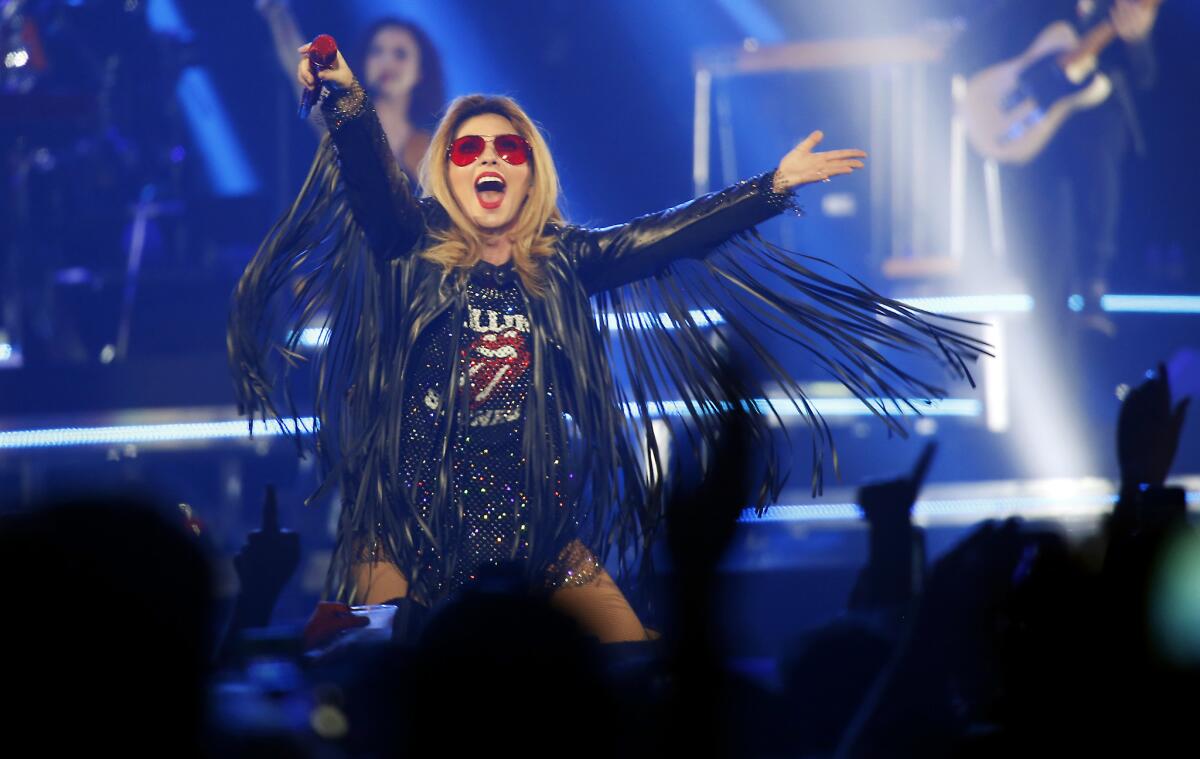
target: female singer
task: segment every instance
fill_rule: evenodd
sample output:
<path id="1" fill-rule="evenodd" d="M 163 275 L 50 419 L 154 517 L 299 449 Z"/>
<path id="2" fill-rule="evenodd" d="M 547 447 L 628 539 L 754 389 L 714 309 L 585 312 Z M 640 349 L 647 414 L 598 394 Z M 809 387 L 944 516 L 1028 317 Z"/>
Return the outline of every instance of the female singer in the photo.
<path id="1" fill-rule="evenodd" d="M 785 478 L 770 430 L 781 402 L 806 418 L 814 430 L 815 489 L 829 430 L 806 404 L 801 388 L 756 337 L 766 329 L 791 340 L 862 399 L 936 398 L 942 392 L 884 360 L 880 347 L 926 353 L 962 373 L 979 344 L 927 321 L 903 304 L 821 275 L 753 233 L 754 226 L 793 206 L 796 189 L 863 168 L 862 150 L 814 151 L 823 135 L 813 131 L 770 171 L 668 210 L 601 230 L 569 225 L 558 212 L 558 177 L 546 141 L 524 111 L 510 98 L 475 95 L 454 100 L 433 135 L 421 175 L 426 197 L 416 198 L 394 159 L 370 98 L 340 58 L 316 80 L 302 59 L 297 75 L 304 87 L 329 86 L 322 108 L 330 129 L 295 205 L 268 235 L 237 287 L 230 324 L 230 354 L 246 412 L 281 417 L 274 390 L 287 399 L 287 372 L 300 358 L 298 335 L 318 318 L 330 337 L 316 368 L 316 445 L 328 485 L 341 484 L 342 511 L 328 595 L 368 603 L 404 596 L 424 605 L 435 603 L 497 563 L 518 562 L 531 583 L 602 641 L 642 640 L 645 630 L 604 565 L 613 555 L 623 576 L 636 566 L 643 580 L 653 571 L 647 549 L 655 536 L 664 502 L 661 445 L 651 421 L 671 399 L 696 440 L 713 441 L 732 402 L 749 410 L 752 439 L 769 461 L 756 501 L 760 509 L 777 496 Z M 732 400 L 716 375 L 725 345 L 736 338 L 781 390 L 774 404 L 754 404 L 755 389 L 737 381 Z M 284 318 L 268 306 L 274 294 L 290 295 Z M 618 358 L 627 369 L 628 390 L 613 379 Z M 618 146 L 601 146 L 610 160 L 621 160 Z M 630 165 L 630 182 L 648 169 Z M 902 430 L 883 407 L 879 418 Z"/>

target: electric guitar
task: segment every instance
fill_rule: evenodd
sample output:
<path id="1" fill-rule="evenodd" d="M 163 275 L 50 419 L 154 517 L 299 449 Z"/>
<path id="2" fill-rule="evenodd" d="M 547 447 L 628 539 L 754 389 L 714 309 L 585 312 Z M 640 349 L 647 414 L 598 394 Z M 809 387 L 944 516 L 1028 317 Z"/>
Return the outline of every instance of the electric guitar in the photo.
<path id="1" fill-rule="evenodd" d="M 1106 19 L 1080 37 L 1070 23 L 1062 21 L 1048 25 L 1022 55 L 983 70 L 969 80 L 959 107 L 970 143 L 982 156 L 1004 163 L 1025 164 L 1038 155 L 1073 113 L 1100 105 L 1112 92 L 1112 81 L 1097 69 L 1097 57 L 1117 36 L 1111 20 Z M 1141 0 L 1145 3 L 1159 4 L 1162 0 Z"/>

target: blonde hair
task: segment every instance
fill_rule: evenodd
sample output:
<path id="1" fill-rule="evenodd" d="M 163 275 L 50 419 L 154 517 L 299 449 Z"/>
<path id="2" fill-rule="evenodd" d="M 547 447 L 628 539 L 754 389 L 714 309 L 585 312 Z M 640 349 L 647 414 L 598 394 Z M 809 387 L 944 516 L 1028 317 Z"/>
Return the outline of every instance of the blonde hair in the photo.
<path id="1" fill-rule="evenodd" d="M 542 292 L 542 274 L 538 259 L 554 254 L 555 238 L 545 231 L 547 223 L 563 221 L 558 206 L 560 187 L 557 173 L 546 142 L 536 125 L 516 102 L 509 97 L 474 94 L 460 97 L 452 101 L 434 133 L 428 150 L 420 168 L 420 182 L 424 190 L 444 207 L 452 222 L 448 228 L 430 230 L 434 243 L 420 255 L 443 266 L 447 276 L 457 271 L 463 276 L 480 258 L 483 235 L 457 203 L 449 186 L 448 149 L 461 123 L 477 115 L 494 114 L 507 118 L 531 147 L 531 187 L 508 232 L 513 240 L 513 263 L 527 291 L 536 296 Z"/>

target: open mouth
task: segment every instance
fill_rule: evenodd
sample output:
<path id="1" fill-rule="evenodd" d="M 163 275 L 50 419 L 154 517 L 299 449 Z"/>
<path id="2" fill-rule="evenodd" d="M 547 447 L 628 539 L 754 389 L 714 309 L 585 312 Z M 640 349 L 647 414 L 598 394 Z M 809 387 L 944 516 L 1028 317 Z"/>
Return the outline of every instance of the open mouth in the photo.
<path id="1" fill-rule="evenodd" d="M 484 172 L 475 179 L 475 189 L 477 200 L 484 209 L 491 210 L 497 208 L 502 204 L 506 188 L 506 183 L 503 176 L 496 172 Z"/>

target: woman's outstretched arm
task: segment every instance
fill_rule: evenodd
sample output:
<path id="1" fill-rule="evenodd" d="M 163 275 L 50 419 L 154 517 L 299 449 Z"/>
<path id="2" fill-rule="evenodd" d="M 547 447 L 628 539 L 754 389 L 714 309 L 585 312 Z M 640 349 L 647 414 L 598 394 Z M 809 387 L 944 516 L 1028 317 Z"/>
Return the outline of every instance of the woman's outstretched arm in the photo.
<path id="1" fill-rule="evenodd" d="M 297 79 L 306 88 L 319 86 L 318 78 L 332 89 L 321 105 L 337 153 L 343 180 L 355 219 L 364 230 L 375 254 L 382 258 L 392 258 L 406 254 L 424 233 L 424 219 L 420 203 L 414 196 L 407 178 L 396 161 L 370 100 L 339 52 L 335 64 L 314 77 L 305 57 L 297 66 Z M 308 44 L 298 48 L 301 54 L 307 53 Z"/>
<path id="2" fill-rule="evenodd" d="M 564 234 L 567 245 L 589 292 L 598 292 L 651 276 L 680 258 L 701 258 L 740 232 L 746 230 L 793 206 L 791 191 L 800 186 L 846 174 L 863 167 L 866 154 L 860 150 L 812 151 L 824 136 L 820 131 L 812 133 L 788 153 L 774 170 L 667 210 L 643 216 L 621 225 L 599 229 L 569 228 Z"/>
<path id="3" fill-rule="evenodd" d="M 294 15 L 287 0 L 256 0 L 256 8 L 267 24 L 272 38 L 273 49 L 285 75 L 291 82 L 295 58 L 294 51 L 304 44 L 304 38 Z M 297 99 L 303 91 L 303 86 L 297 82 L 293 82 Z"/>
<path id="4" fill-rule="evenodd" d="M 305 42 L 298 23 L 287 0 L 256 0 L 256 8 L 268 26 L 272 40 L 272 46 L 284 74 L 293 85 L 294 95 L 297 101 L 304 89 L 292 76 L 296 48 Z M 318 119 L 310 119 L 306 121 L 319 138 L 325 134 L 324 124 Z"/>

